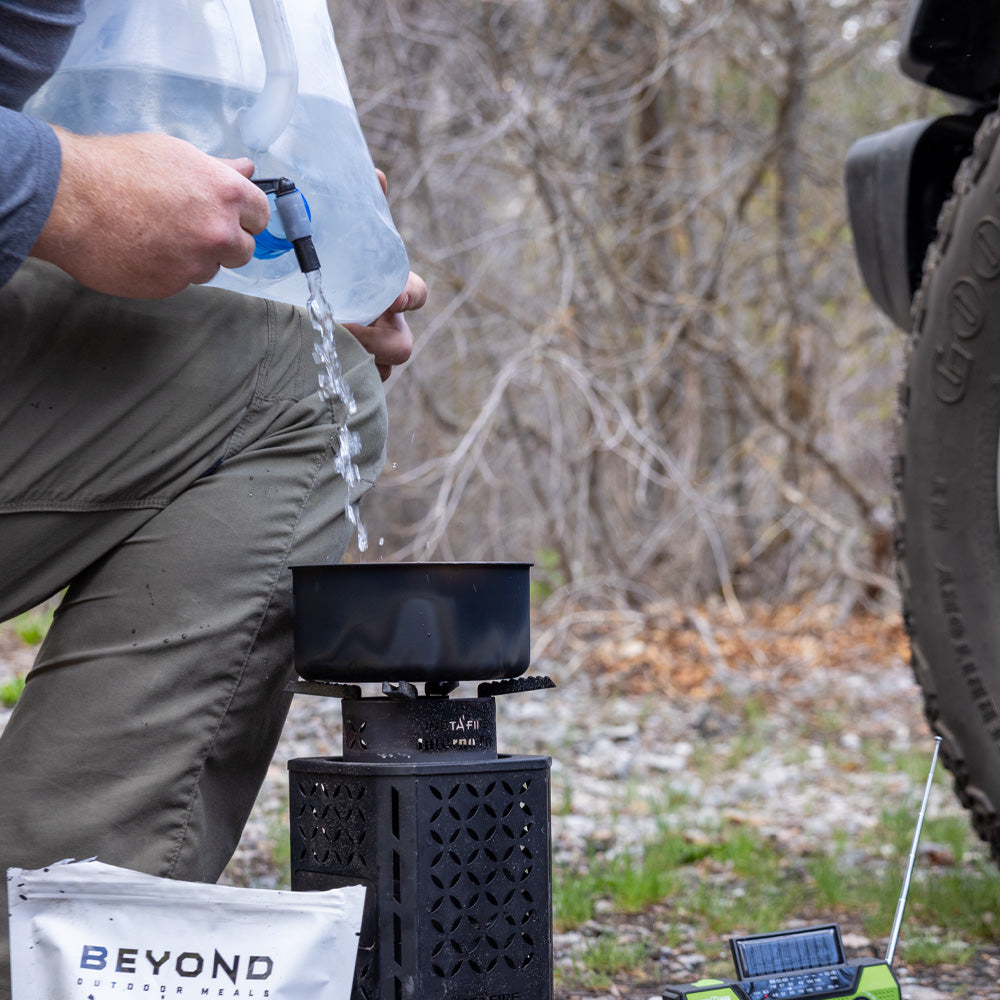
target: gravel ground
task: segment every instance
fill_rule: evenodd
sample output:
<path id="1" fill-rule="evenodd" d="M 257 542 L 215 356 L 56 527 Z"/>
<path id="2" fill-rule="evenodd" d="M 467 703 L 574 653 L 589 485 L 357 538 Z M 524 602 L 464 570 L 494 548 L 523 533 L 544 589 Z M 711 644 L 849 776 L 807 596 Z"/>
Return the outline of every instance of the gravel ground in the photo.
<path id="1" fill-rule="evenodd" d="M 929 765 L 933 745 L 907 661 L 906 645 L 897 621 L 865 616 L 840 621 L 833 609 L 752 609 L 738 626 L 721 607 L 686 609 L 670 605 L 638 613 L 610 612 L 555 615 L 535 623 L 532 673 L 551 676 L 558 688 L 497 698 L 500 750 L 552 757 L 553 854 L 556 864 L 584 864 L 589 852 L 620 853 L 645 842 L 666 823 L 694 839 L 708 835 L 722 817 L 739 820 L 782 846 L 789 856 L 807 856 L 835 835 L 850 843 L 877 827 L 886 805 L 917 811 L 924 784 L 892 763 L 924 754 Z M 286 831 L 287 759 L 340 753 L 340 703 L 334 699 L 296 696 L 272 769 L 227 877 L 232 882 L 274 886 L 287 880 L 287 860 L 278 846 Z M 1000 998 L 1000 947 L 981 948 L 972 964 L 913 970 L 905 966 L 905 923 L 896 968 L 908 1000 L 939 1000 L 952 997 Z M 661 948 L 663 983 L 698 979 L 710 958 L 682 945 Z M 605 924 L 621 937 L 650 940 L 663 933 L 663 913 L 654 910 L 637 918 L 608 915 Z M 648 997 L 656 991 L 624 974 L 602 993 L 562 990 L 562 997 Z M 556 936 L 556 963 L 568 968 L 598 926 Z M 8 640 L 0 643 L 0 678 L 25 669 L 31 653 Z M 886 939 L 872 941 L 849 922 L 840 921 L 851 954 L 883 954 Z M 930 817 L 962 814 L 941 775 L 927 810 Z M 920 863 L 945 863 L 929 846 Z M 474 687 L 464 684 L 454 696 L 474 696 Z"/>

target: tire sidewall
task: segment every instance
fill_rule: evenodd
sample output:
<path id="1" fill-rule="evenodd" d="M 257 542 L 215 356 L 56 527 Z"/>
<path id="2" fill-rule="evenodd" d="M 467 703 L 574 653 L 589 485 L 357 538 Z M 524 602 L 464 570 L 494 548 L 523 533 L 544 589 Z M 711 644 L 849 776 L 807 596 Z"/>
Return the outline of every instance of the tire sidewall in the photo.
<path id="1" fill-rule="evenodd" d="M 1000 155 L 982 156 L 966 170 L 959 193 L 945 211 L 947 224 L 929 257 L 923 287 L 916 303 L 916 327 L 902 393 L 897 522 L 900 572 L 917 679 L 923 689 L 929 720 L 944 739 L 943 756 L 954 774 L 960 799 L 973 811 L 978 832 L 1000 850 L 995 804 L 1000 803 L 1000 526 L 997 505 L 997 469 L 1000 438 Z"/>

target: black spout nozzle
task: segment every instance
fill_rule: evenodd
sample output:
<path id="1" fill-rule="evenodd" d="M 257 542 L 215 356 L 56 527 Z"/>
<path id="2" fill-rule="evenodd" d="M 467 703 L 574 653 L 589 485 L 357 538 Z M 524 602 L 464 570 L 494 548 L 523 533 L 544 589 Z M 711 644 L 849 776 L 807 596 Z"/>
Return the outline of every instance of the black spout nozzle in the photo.
<path id="1" fill-rule="evenodd" d="M 304 274 L 320 270 L 320 264 L 311 235 L 305 236 L 292 241 L 293 247 L 300 269 Z"/>

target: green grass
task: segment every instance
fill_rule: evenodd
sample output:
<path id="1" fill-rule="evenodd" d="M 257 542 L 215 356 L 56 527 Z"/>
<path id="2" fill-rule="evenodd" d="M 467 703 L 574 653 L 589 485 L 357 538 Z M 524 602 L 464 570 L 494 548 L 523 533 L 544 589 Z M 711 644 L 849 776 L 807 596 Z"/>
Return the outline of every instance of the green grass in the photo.
<path id="1" fill-rule="evenodd" d="M 601 982 L 626 970 L 638 978 L 657 976 L 645 953 L 683 938 L 692 948 L 720 960 L 704 970 L 710 975 L 731 975 L 724 953 L 725 939 L 736 934 L 779 930 L 794 923 L 833 922 L 858 926 L 874 941 L 885 940 L 890 933 L 912 841 L 914 817 L 910 810 L 887 810 L 876 827 L 855 841 L 837 833 L 806 859 L 790 858 L 780 845 L 749 826 L 726 822 L 697 845 L 666 829 L 634 855 L 622 859 L 592 855 L 583 866 L 555 870 L 553 900 L 556 930 L 615 926 L 615 918 L 628 923 L 629 915 L 651 910 L 659 937 L 646 946 L 615 947 L 615 933 L 602 934 L 575 957 L 571 971 L 561 970 L 562 985 L 602 987 Z M 958 964 L 972 960 L 978 945 L 994 942 L 1000 872 L 986 859 L 965 817 L 927 818 L 921 842 L 945 845 L 954 857 L 953 864 L 916 864 L 896 959 L 919 965 Z M 635 957 L 632 966 L 620 966 L 629 954 Z"/>
<path id="2" fill-rule="evenodd" d="M 291 881 L 290 874 L 292 870 L 288 815 L 287 796 L 285 796 L 283 811 L 279 814 L 270 816 L 268 822 L 268 826 L 271 833 L 271 858 L 274 868 L 282 874 L 282 878 L 274 888 L 291 890 Z"/>
<path id="3" fill-rule="evenodd" d="M 0 626 L 17 637 L 20 641 L 29 646 L 35 646 L 41 643 L 51 624 L 53 618 L 55 605 L 52 601 L 25 612 Z M 23 677 L 14 677 L 0 682 L 0 708 L 8 709 L 15 705 L 24 689 L 25 681 Z"/>
<path id="4" fill-rule="evenodd" d="M 646 945 L 642 942 L 622 942 L 611 936 L 600 936 L 585 947 L 574 959 L 573 968 L 574 979 L 587 989 L 595 991 L 606 991 L 611 986 L 614 976 L 628 972 L 643 964 L 646 957 Z"/>
<path id="5" fill-rule="evenodd" d="M 246 867 L 244 858 L 237 853 L 228 866 L 221 879 L 222 883 L 244 887 L 252 887 L 285 890 L 291 889 L 291 874 L 292 868 L 289 832 L 288 799 L 287 788 L 276 795 L 266 795 L 263 791 L 259 796 L 254 810 L 260 810 L 256 820 L 263 824 L 263 844 L 267 850 L 253 860 L 252 868 Z"/>
<path id="6" fill-rule="evenodd" d="M 680 835 L 665 832 L 635 855 L 625 855 L 605 860 L 593 853 L 583 870 L 559 870 L 556 874 L 553 896 L 554 924 L 557 930 L 575 929 L 593 918 L 598 901 L 610 903 L 619 913 L 638 913 L 652 903 L 669 897 L 678 891 L 681 872 L 707 854 L 709 847 L 693 845 Z"/>
<path id="7" fill-rule="evenodd" d="M 17 677 L 13 679 L 0 684 L 0 707 L 5 708 L 12 708 L 18 700 L 24 688 L 25 680 L 23 677 Z"/>
<path id="8" fill-rule="evenodd" d="M 936 937 L 919 935 L 907 942 L 905 952 L 906 959 L 913 964 L 928 966 L 935 966 L 944 964 L 959 965 L 968 964 L 975 956 L 977 948 L 962 941 L 947 940 L 943 941 Z"/>
<path id="9" fill-rule="evenodd" d="M 54 605 L 49 603 L 25 612 L 10 621 L 9 626 L 16 635 L 27 645 L 36 645 L 40 644 L 51 625 L 54 613 Z"/>
<path id="10" fill-rule="evenodd" d="M 563 559 L 558 551 L 543 548 L 535 551 L 533 570 L 529 586 L 531 602 L 536 605 L 541 603 L 566 584 L 566 575 L 563 568 Z"/>

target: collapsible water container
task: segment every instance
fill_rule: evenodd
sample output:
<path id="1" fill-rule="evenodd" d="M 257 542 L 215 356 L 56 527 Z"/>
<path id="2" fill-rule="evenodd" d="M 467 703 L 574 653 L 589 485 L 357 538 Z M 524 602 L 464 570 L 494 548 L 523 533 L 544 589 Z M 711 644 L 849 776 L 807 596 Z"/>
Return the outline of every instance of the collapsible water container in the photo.
<path id="1" fill-rule="evenodd" d="M 285 7 L 280 0 L 86 0 L 86 15 L 58 71 L 29 103 L 26 112 L 80 134 L 156 131 L 187 140 L 208 154 L 229 158 L 249 156 L 255 161 L 255 177 L 289 177 L 305 199 L 321 268 L 324 291 L 339 321 L 369 322 L 384 311 L 404 287 L 410 269 L 362 133 L 324 0 L 294 0 Z M 243 268 L 221 271 L 212 284 L 254 295 L 305 304 L 307 285 L 274 211 L 271 224 L 258 240 L 255 258 Z"/>

